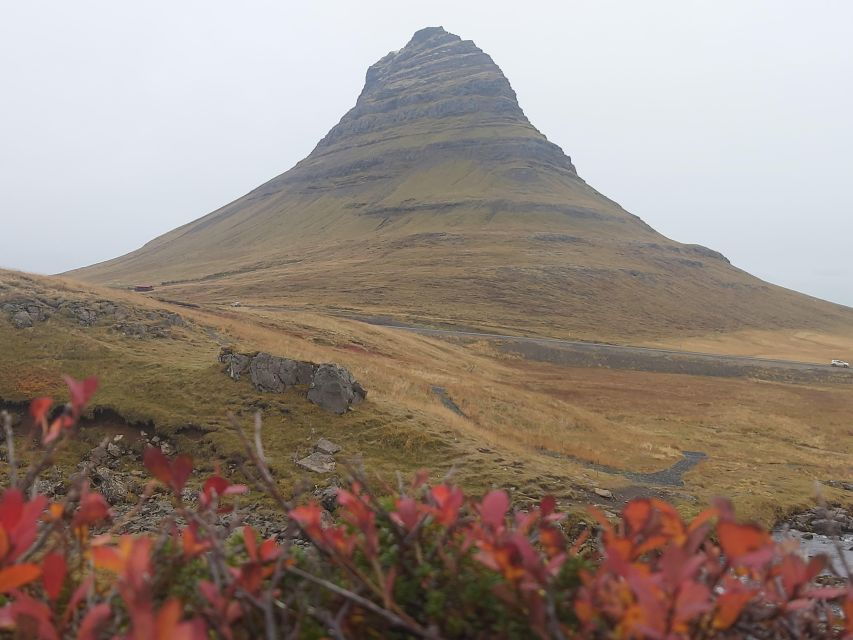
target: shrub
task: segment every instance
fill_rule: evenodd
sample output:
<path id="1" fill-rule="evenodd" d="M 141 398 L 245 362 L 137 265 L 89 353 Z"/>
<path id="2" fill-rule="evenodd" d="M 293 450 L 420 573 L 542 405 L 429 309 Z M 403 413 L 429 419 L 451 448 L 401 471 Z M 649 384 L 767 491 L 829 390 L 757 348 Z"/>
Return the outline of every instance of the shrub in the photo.
<path id="1" fill-rule="evenodd" d="M 25 638 L 125 638 L 133 640 L 279 638 L 653 638 L 853 638 L 853 592 L 849 587 L 819 587 L 814 580 L 827 565 L 823 556 L 807 561 L 759 527 L 736 522 L 729 504 L 721 501 L 687 524 L 670 504 L 654 499 L 636 499 L 626 506 L 617 525 L 595 511 L 599 524 L 594 540 L 589 529 L 571 541 L 552 496 L 526 510 L 513 510 L 507 493 L 495 490 L 476 501 L 448 482 L 430 485 L 425 472 L 395 488 L 373 489 L 362 472 L 337 492 L 337 520 L 314 501 L 290 501 L 282 495 L 264 459 L 259 417 L 252 438 L 236 425 L 252 465 L 247 477 L 276 503 L 291 527 L 283 541 L 259 539 L 256 530 L 241 523 L 236 497 L 249 490 L 217 473 L 204 480 L 194 501 L 184 499 L 193 461 L 185 455 L 169 459 L 159 449 L 147 448 L 142 459 L 152 478 L 141 500 L 148 499 L 158 483 L 171 493 L 174 511 L 152 535 L 118 535 L 123 522 L 113 522 L 108 502 L 89 487 L 86 467 L 74 477 L 64 499 L 52 503 L 31 490 L 59 447 L 70 438 L 98 383 L 67 379 L 72 401 L 51 420 L 52 400 L 34 399 L 30 414 L 41 432 L 42 454 L 19 475 L 8 416 L 5 423 L 10 485 L 0 498 L 0 627 Z"/>

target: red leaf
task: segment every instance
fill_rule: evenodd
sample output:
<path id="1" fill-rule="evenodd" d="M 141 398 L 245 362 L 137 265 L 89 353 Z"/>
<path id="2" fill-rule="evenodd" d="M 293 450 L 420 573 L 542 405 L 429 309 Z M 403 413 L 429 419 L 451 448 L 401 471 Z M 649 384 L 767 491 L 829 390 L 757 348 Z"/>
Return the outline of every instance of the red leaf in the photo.
<path id="1" fill-rule="evenodd" d="M 35 580 L 41 575 L 41 568 L 37 565 L 28 563 L 15 565 L 0 570 L 0 593 L 4 593 L 17 588 Z"/>
<path id="2" fill-rule="evenodd" d="M 172 487 L 177 494 L 181 493 L 192 471 L 193 466 L 192 459 L 186 455 L 179 455 L 172 461 L 171 470 Z"/>
<path id="3" fill-rule="evenodd" d="M 402 526 L 408 531 L 413 530 L 421 520 L 421 515 L 418 508 L 418 504 L 414 499 L 407 497 L 401 497 L 396 500 L 396 511 L 390 514 L 396 523 Z"/>
<path id="4" fill-rule="evenodd" d="M 483 500 L 480 509 L 481 516 L 484 523 L 490 525 L 494 528 L 499 528 L 504 524 L 506 515 L 509 508 L 510 501 L 506 492 L 502 490 L 493 490 L 486 495 Z"/>
<path id="5" fill-rule="evenodd" d="M 22 626 L 17 631 L 16 637 L 24 637 L 23 633 L 24 629 L 21 618 L 26 625 L 27 638 L 36 638 L 40 640 L 59 640 L 59 636 L 53 623 L 51 610 L 45 603 L 41 602 L 22 592 L 14 592 L 15 600 L 6 608 L 14 623 Z"/>
<path id="6" fill-rule="evenodd" d="M 109 506 L 105 499 L 100 493 L 87 491 L 81 498 L 80 502 L 80 506 L 72 521 L 72 526 L 86 526 L 91 525 L 111 517 Z"/>
<path id="7" fill-rule="evenodd" d="M 23 509 L 24 501 L 22 492 L 18 489 L 14 488 L 10 488 L 5 491 L 0 499 L 0 525 L 8 532 L 12 530 L 16 525 L 21 517 Z"/>
<path id="8" fill-rule="evenodd" d="M 540 511 L 542 516 L 546 517 L 550 515 L 555 511 L 557 503 L 556 499 L 553 495 L 548 495 L 543 497 L 540 503 Z"/>
<path id="9" fill-rule="evenodd" d="M 155 478 L 168 485 L 171 483 L 172 476 L 169 461 L 159 448 L 151 447 L 147 447 L 143 454 L 143 463 L 146 468 Z"/>
<path id="10" fill-rule="evenodd" d="M 98 628 L 110 619 L 111 615 L 111 610 L 109 604 L 105 603 L 101 603 L 88 610 L 81 622 L 77 636 L 77 640 L 97 640 L 98 636 L 97 634 Z"/>
<path id="11" fill-rule="evenodd" d="M 63 555 L 55 552 L 46 555 L 42 563 L 43 572 L 42 577 L 45 590 L 50 600 L 56 600 L 61 593 L 67 571 L 67 564 Z"/>
<path id="12" fill-rule="evenodd" d="M 445 526 L 450 526 L 455 523 L 460 509 L 464 501 L 464 495 L 461 489 L 445 485 L 439 485 L 431 489 L 431 494 L 438 507 L 436 514 L 436 520 L 441 524 Z"/>
<path id="13" fill-rule="evenodd" d="M 71 405 L 75 414 L 79 415 L 88 403 L 92 396 L 98 388 L 98 381 L 97 377 L 90 377 L 79 381 L 67 375 L 63 377 L 69 389 Z"/>

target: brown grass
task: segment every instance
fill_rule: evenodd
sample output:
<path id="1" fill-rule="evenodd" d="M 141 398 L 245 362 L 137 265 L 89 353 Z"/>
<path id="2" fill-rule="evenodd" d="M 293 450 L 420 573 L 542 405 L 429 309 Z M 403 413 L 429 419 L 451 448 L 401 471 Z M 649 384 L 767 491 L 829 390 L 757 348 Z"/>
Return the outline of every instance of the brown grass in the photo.
<path id="1" fill-rule="evenodd" d="M 226 412 L 240 412 L 247 422 L 256 402 L 265 402 L 265 433 L 273 465 L 283 484 L 295 483 L 300 476 L 291 460 L 321 435 L 338 441 L 373 470 L 388 477 L 428 465 L 442 472 L 456 466 L 458 480 L 475 491 L 497 486 L 514 488 L 516 495 L 534 497 L 546 491 L 556 493 L 565 504 L 585 500 L 584 486 L 626 487 L 631 481 L 540 453 L 544 449 L 632 471 L 656 471 L 674 464 L 682 450 L 704 450 L 711 458 L 685 476 L 686 487 L 669 492 L 690 510 L 719 494 L 731 495 L 742 510 L 766 521 L 811 499 L 815 482 L 846 478 L 853 463 L 853 441 L 849 415 L 853 409 L 853 389 L 849 386 L 811 386 L 668 374 L 559 367 L 499 355 L 487 344 L 446 341 L 314 313 L 215 307 L 202 310 L 171 307 L 193 323 L 167 340 L 133 340 L 102 327 L 86 328 L 62 324 L 56 318 L 31 330 L 18 331 L 0 317 L 0 334 L 8 359 L 18 365 L 0 372 L 0 397 L 15 401 L 55 389 L 51 374 L 65 371 L 79 376 L 97 373 L 104 381 L 96 403 L 113 408 L 132 420 L 154 420 L 159 430 L 210 462 L 236 455 L 236 441 L 226 428 Z M 219 347 L 211 331 L 245 350 L 264 350 L 291 357 L 344 363 L 369 390 L 368 402 L 344 417 L 329 416 L 291 392 L 279 396 L 255 393 L 246 380 L 235 384 L 223 375 L 215 361 Z M 18 288 L 61 288 L 66 296 L 110 297 L 144 307 L 166 306 L 141 296 L 40 279 L 32 280 L 1 274 Z M 468 417 L 464 419 L 448 410 L 430 390 L 432 385 L 444 386 Z M 198 439 L 182 435 L 189 424 L 208 434 Z M 18 385 L 21 377 L 27 381 L 25 392 Z"/>

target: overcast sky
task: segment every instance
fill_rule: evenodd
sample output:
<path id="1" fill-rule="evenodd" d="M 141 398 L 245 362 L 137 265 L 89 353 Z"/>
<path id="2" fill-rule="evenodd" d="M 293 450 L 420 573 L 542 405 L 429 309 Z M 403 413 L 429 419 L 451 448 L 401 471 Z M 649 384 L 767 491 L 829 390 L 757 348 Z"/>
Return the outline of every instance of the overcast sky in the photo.
<path id="1" fill-rule="evenodd" d="M 406 43 L 416 29 L 437 25 L 475 42 L 502 66 L 531 122 L 571 156 L 582 178 L 666 235 L 680 241 L 707 245 L 725 253 L 736 265 L 770 281 L 853 306 L 853 268 L 849 259 L 853 225 L 853 1 L 619 1 L 502 2 L 365 0 L 333 2 L 241 1 L 0 1 L 0 265 L 50 274 L 132 251 L 151 238 L 213 210 L 285 170 L 301 159 L 356 101 L 368 65 Z"/>

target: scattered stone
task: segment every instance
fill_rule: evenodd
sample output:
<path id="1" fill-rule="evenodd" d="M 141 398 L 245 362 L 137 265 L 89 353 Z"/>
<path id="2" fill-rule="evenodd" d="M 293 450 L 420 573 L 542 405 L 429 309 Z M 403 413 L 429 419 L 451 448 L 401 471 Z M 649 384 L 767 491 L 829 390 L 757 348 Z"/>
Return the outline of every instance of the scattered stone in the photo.
<path id="1" fill-rule="evenodd" d="M 609 490 L 598 488 L 593 488 L 593 492 L 600 497 L 608 499 L 613 499 L 613 493 Z"/>
<path id="2" fill-rule="evenodd" d="M 105 467 L 97 467 L 92 473 L 92 480 L 93 484 L 104 497 L 110 505 L 121 504 L 127 502 L 129 491 L 129 486 L 122 476 Z"/>
<path id="3" fill-rule="evenodd" d="M 320 438 L 314 446 L 315 450 L 325 454 L 332 455 L 341 451 L 342 447 L 324 438 Z"/>
<path id="4" fill-rule="evenodd" d="M 335 510 L 338 504 L 337 500 L 338 488 L 339 487 L 331 485 L 318 490 L 315 494 L 318 500 L 325 510 L 331 512 Z"/>
<path id="5" fill-rule="evenodd" d="M 112 456 L 117 458 L 121 456 L 122 452 L 120 448 L 115 444 L 111 442 L 107 446 L 107 453 Z"/>
<path id="6" fill-rule="evenodd" d="M 802 538 L 806 540 L 810 540 L 814 538 L 814 534 L 812 533 L 804 533 L 803 535 L 802 533 Z"/>
<path id="7" fill-rule="evenodd" d="M 335 470 L 336 464 L 333 458 L 329 455 L 318 452 L 315 452 L 310 455 L 296 462 L 296 464 L 301 467 L 316 473 L 329 473 Z"/>

